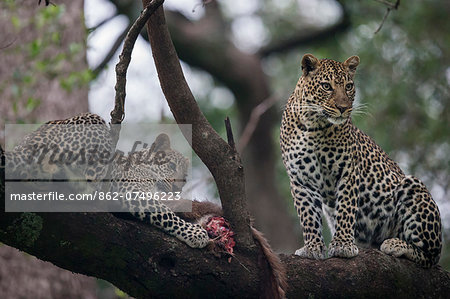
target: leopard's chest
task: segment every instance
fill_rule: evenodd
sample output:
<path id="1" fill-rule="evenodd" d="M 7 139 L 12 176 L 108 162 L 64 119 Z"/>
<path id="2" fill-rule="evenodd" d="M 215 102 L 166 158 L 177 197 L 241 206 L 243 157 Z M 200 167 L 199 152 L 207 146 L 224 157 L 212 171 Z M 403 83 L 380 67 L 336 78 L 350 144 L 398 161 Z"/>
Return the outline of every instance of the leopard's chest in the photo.
<path id="1" fill-rule="evenodd" d="M 351 145 L 348 141 L 348 136 L 338 136 L 331 130 L 326 130 L 318 132 L 311 132 L 298 130 L 286 138 L 287 144 L 283 153 L 283 160 L 292 183 L 297 183 L 307 187 L 315 191 L 320 194 L 325 205 L 329 205 L 333 207 L 336 193 L 336 185 L 343 175 L 348 176 L 351 169 L 352 160 L 351 151 Z"/>

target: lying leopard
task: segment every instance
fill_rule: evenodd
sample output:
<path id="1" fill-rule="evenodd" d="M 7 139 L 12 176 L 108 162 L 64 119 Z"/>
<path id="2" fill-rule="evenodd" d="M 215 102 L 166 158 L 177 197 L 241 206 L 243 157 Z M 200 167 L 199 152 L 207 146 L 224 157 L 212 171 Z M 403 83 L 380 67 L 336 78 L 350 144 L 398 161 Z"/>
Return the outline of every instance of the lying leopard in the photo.
<path id="1" fill-rule="evenodd" d="M 24 179 L 37 177 L 52 180 L 69 177 L 68 173 L 76 177 L 81 177 L 89 182 L 99 182 L 105 179 L 108 172 L 108 164 L 96 163 L 89 163 L 89 161 L 98 161 L 101 156 L 109 156 L 111 149 L 111 138 L 109 128 L 103 119 L 96 114 L 86 113 L 64 120 L 50 121 L 25 137 L 23 141 L 16 146 L 13 151 L 6 153 L 6 169 Z M 134 157 L 121 157 L 122 160 L 114 159 L 111 174 L 112 179 L 108 187 L 109 191 L 124 194 L 138 191 L 143 193 L 152 192 L 180 191 L 184 184 L 187 173 L 188 160 L 180 153 L 170 148 L 170 138 L 165 134 L 160 134 L 150 148 L 134 153 Z M 165 205 L 158 200 L 122 200 L 121 204 L 136 217 L 155 226 L 172 235 L 194 248 L 202 248 L 209 244 L 210 240 L 205 229 L 199 225 L 187 222 L 176 215 Z M 73 159 L 73 163 L 50 163 L 50 161 L 67 161 L 69 153 L 71 158 L 75 155 L 79 159 Z M 146 161 L 140 161 L 137 157 L 145 157 Z M 80 157 L 84 157 L 84 163 L 80 163 Z M 121 162 L 124 158 L 128 163 Z M 48 149 L 45 154 L 42 149 Z"/>
<path id="2" fill-rule="evenodd" d="M 438 208 L 424 184 L 415 177 L 406 175 L 402 171 L 373 140 L 352 124 L 351 115 L 355 93 L 353 78 L 360 60 L 357 56 L 350 57 L 343 63 L 327 59 L 318 59 L 310 54 L 306 54 L 301 61 L 303 73 L 287 103 L 282 119 L 280 142 L 283 161 L 290 179 L 291 193 L 303 228 L 304 246 L 294 253 L 304 258 L 325 259 L 326 248 L 322 234 L 322 210 L 325 215 L 333 236 L 328 249 L 328 257 L 344 257 L 349 258 L 358 255 L 358 246 L 367 247 L 379 247 L 382 252 L 397 257 L 404 257 L 424 267 L 430 267 L 438 263 L 441 250 L 441 222 Z"/>

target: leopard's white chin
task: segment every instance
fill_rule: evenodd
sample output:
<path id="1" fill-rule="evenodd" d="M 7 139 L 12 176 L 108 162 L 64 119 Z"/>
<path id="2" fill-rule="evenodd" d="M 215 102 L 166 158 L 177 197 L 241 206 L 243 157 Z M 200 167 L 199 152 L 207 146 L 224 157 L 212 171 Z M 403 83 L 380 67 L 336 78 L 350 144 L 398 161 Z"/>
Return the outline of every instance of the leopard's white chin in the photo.
<path id="1" fill-rule="evenodd" d="M 348 118 L 339 117 L 335 118 L 331 117 L 328 117 L 327 120 L 331 123 L 335 125 L 339 125 L 344 123 L 347 119 Z"/>

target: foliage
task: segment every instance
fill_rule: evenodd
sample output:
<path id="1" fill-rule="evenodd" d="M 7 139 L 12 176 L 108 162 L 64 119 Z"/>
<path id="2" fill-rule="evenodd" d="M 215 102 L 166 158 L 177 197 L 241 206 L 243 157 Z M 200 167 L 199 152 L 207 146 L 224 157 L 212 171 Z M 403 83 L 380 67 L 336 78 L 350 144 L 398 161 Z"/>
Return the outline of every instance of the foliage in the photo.
<path id="1" fill-rule="evenodd" d="M 46 6 L 36 10 L 37 13 L 31 18 L 21 18 L 19 9 L 16 1 L 7 1 L 0 6 L 6 9 L 16 35 L 28 30 L 36 30 L 40 32 L 37 38 L 30 39 L 26 37 L 22 39 L 25 41 L 3 49 L 5 55 L 21 53 L 22 62 L 13 69 L 12 82 L 6 82 L 0 85 L 0 91 L 9 87 L 13 102 L 12 107 L 15 114 L 23 110 L 30 113 L 41 104 L 41 99 L 34 96 L 43 78 L 52 79 L 57 78 L 62 88 L 68 92 L 86 85 L 93 79 L 92 73 L 89 69 L 78 71 L 71 71 L 68 75 L 62 76 L 63 70 L 75 60 L 80 55 L 84 55 L 84 45 L 80 43 L 71 43 L 67 48 L 63 48 L 63 37 L 61 34 L 65 25 L 63 21 L 65 13 L 65 4 Z"/>

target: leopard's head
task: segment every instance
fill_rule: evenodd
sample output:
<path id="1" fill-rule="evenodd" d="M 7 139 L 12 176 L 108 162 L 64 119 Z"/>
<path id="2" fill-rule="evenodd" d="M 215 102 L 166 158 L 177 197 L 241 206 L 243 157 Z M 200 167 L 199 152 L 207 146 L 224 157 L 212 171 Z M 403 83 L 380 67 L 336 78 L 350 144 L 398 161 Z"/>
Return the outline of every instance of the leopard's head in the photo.
<path id="1" fill-rule="evenodd" d="M 352 56 L 343 63 L 328 59 L 318 59 L 309 53 L 303 56 L 301 64 L 303 73 L 299 81 L 299 87 L 301 87 L 301 104 L 304 110 L 308 110 L 313 114 L 325 119 L 332 124 L 343 124 L 350 116 L 352 111 L 355 94 L 355 90 L 353 78 L 360 61 L 359 56 Z"/>
<path id="2" fill-rule="evenodd" d="M 171 148 L 169 136 L 163 133 L 158 135 L 150 149 L 151 154 L 149 161 L 153 172 L 157 172 L 163 180 L 158 184 L 158 188 L 163 191 L 181 191 L 186 182 L 186 178 L 188 174 L 189 160 L 179 152 Z"/>

